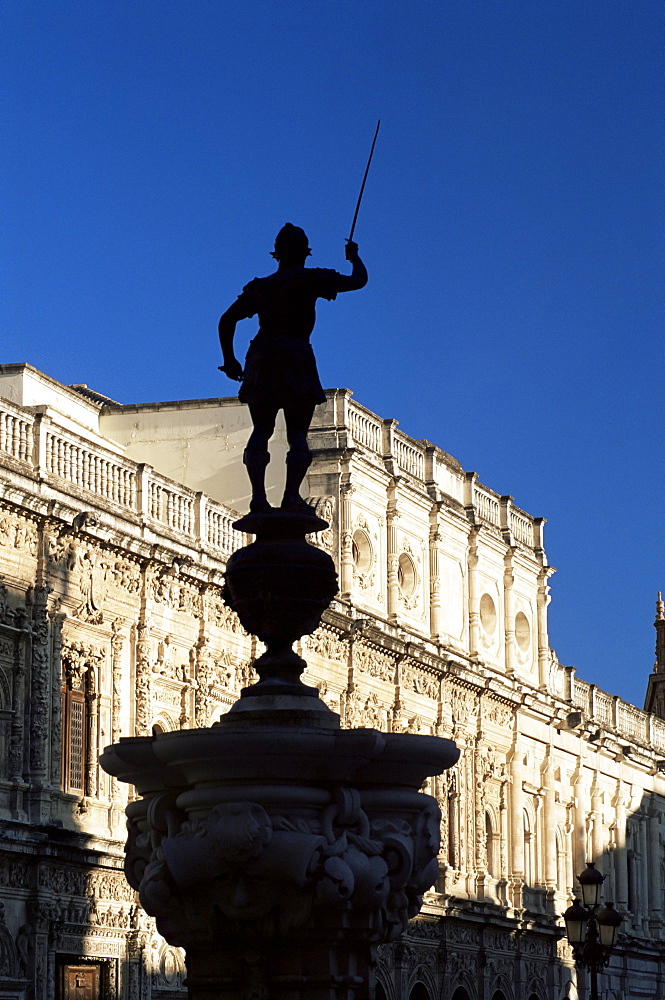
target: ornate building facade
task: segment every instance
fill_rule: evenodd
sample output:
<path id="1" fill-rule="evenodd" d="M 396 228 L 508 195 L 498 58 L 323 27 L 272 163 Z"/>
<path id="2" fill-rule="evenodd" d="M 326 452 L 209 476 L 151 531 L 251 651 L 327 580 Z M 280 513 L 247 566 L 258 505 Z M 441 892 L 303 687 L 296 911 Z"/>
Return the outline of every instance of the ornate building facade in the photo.
<path id="1" fill-rule="evenodd" d="M 603 979 L 607 1000 L 665 997 L 664 830 L 665 758 L 663 609 L 658 610 L 658 661 L 650 679 L 645 712 L 585 682 L 550 649 L 547 622 L 551 570 L 544 549 L 544 524 L 487 487 L 434 444 L 412 439 L 355 402 L 347 390 L 332 390 L 317 411 L 310 438 L 315 457 L 307 482 L 310 501 L 331 527 L 313 540 L 328 549 L 337 565 L 341 589 L 318 631 L 302 643 L 308 676 L 346 725 L 443 735 L 455 739 L 463 752 L 457 766 L 431 784 L 442 810 L 440 875 L 419 917 L 398 945 L 382 948 L 379 968 L 382 996 L 391 1000 L 570 1000 L 586 993 L 564 939 L 560 915 L 571 902 L 576 876 L 590 859 L 607 875 L 604 893 L 624 915 L 622 938 Z M 225 560 L 243 540 L 232 524 L 249 499 L 241 458 L 249 417 L 235 399 L 122 406 L 82 386 L 63 386 L 26 364 L 0 367 L 0 1000 L 162 1000 L 184 996 L 182 955 L 157 936 L 122 874 L 126 790 L 98 768 L 98 753 L 118 737 L 213 724 L 250 680 L 258 646 L 222 601 Z M 275 492 L 283 470 L 276 454 L 270 467 Z"/>

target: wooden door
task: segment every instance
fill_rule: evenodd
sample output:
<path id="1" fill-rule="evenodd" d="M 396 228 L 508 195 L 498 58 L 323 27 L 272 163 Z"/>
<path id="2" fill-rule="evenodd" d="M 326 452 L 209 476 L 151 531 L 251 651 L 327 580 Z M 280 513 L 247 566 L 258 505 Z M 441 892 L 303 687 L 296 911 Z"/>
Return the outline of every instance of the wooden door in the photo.
<path id="1" fill-rule="evenodd" d="M 81 965 L 70 964 L 62 966 L 61 989 L 61 1000 L 101 1000 L 100 985 L 100 966 L 96 964 L 85 964 Z"/>

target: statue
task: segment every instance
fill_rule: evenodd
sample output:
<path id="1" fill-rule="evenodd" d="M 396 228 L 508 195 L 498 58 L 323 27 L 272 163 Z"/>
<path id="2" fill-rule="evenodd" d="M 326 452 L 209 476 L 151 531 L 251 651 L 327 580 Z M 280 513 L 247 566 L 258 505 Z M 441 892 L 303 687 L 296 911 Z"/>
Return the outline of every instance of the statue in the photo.
<path id="1" fill-rule="evenodd" d="M 250 513 L 260 514 L 272 511 L 265 492 L 265 470 L 270 460 L 268 443 L 273 433 L 278 410 L 284 410 L 288 444 L 286 483 L 281 506 L 282 511 L 311 515 L 311 507 L 300 497 L 300 487 L 311 462 L 307 436 L 315 406 L 325 400 L 309 339 L 315 323 L 315 305 L 318 298 L 334 300 L 338 293 L 360 289 L 367 283 L 367 271 L 358 254 L 358 245 L 352 241 L 347 242 L 346 257 L 352 264 L 352 275 L 343 275 L 333 269 L 305 268 L 305 261 L 311 252 L 303 229 L 287 223 L 277 235 L 272 255 L 278 262 L 278 269 L 270 276 L 254 279 L 246 285 L 238 298 L 220 318 L 218 330 L 225 365 L 219 367 L 230 379 L 242 382 L 238 398 L 249 406 L 253 428 L 243 456 L 252 489 Z M 233 351 L 233 340 L 237 322 L 258 314 L 259 332 L 250 343 L 243 370 Z"/>

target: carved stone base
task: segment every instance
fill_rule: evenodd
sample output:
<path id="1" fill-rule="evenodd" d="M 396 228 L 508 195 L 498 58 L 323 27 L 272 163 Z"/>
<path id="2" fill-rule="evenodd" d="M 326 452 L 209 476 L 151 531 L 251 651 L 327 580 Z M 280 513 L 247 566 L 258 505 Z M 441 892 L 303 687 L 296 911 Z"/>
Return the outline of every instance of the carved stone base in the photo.
<path id="1" fill-rule="evenodd" d="M 189 991 L 191 1000 L 367 1000 L 376 944 L 396 939 L 420 908 L 423 894 L 437 878 L 440 815 L 435 799 L 418 792 L 425 779 L 453 765 L 460 753 L 452 742 L 434 737 L 383 733 L 371 729 L 339 730 L 337 717 L 314 698 L 243 699 L 249 710 L 229 713 L 217 727 L 125 739 L 106 750 L 100 761 L 108 772 L 135 785 L 142 798 L 129 804 L 126 876 L 167 941 L 186 948 Z"/>

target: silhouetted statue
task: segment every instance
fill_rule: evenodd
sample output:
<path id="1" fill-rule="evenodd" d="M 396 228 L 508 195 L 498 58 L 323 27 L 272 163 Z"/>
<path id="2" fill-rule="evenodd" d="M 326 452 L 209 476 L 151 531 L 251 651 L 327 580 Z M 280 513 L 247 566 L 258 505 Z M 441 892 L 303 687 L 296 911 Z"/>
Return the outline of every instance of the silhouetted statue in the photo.
<path id="1" fill-rule="evenodd" d="M 315 406 L 325 400 L 309 338 L 315 323 L 316 298 L 335 299 L 338 293 L 362 288 L 367 282 L 367 271 L 359 257 L 357 243 L 347 242 L 346 257 L 353 265 L 350 277 L 331 269 L 305 268 L 305 260 L 311 253 L 306 235 L 302 229 L 287 223 L 277 235 L 272 255 L 278 262 L 278 269 L 268 277 L 254 279 L 246 285 L 237 300 L 220 318 L 218 332 L 225 365 L 221 369 L 231 379 L 242 382 L 238 398 L 249 406 L 254 429 L 243 454 L 252 489 L 250 513 L 271 511 L 265 492 L 265 471 L 269 461 L 268 443 L 273 433 L 278 410 L 284 409 L 288 444 L 286 483 L 281 510 L 312 514 L 311 508 L 299 495 L 300 486 L 311 463 L 307 437 Z M 234 354 L 233 341 L 237 322 L 258 314 L 259 331 L 249 345 L 244 371 Z"/>

